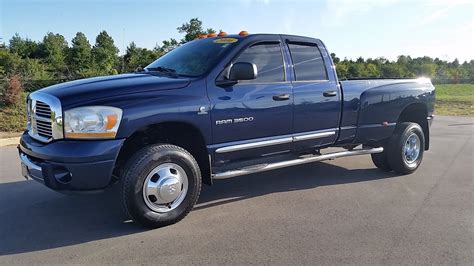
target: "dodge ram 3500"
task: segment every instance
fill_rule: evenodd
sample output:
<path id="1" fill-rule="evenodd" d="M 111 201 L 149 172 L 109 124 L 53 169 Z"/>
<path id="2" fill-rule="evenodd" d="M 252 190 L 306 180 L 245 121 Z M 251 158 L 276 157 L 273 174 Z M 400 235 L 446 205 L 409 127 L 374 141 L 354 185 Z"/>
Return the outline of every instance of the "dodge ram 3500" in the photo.
<path id="1" fill-rule="evenodd" d="M 370 154 L 375 165 L 382 170 L 405 174 L 413 173 L 419 166 L 430 141 L 429 128 L 433 118 L 435 90 L 429 79 L 383 79 L 339 81 L 332 60 L 325 46 L 320 40 L 307 37 L 272 34 L 244 34 L 208 37 L 189 42 L 169 52 L 140 71 L 133 73 L 85 79 L 54 85 L 32 93 L 28 97 L 28 118 L 27 129 L 21 137 L 19 148 L 23 176 L 40 182 L 51 189 L 64 192 L 101 190 L 118 181 L 125 211 L 137 222 L 146 226 L 159 227 L 177 222 L 189 213 L 199 198 L 202 183 L 211 185 L 213 180 L 221 179 L 346 156 Z M 328 147 L 339 148 L 324 152 Z"/>

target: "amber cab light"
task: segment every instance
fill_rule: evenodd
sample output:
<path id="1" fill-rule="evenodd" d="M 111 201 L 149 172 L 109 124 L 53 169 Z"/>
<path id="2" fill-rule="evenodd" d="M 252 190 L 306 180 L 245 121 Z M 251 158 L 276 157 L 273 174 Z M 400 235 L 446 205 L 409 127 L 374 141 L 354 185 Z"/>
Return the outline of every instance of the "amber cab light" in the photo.
<path id="1" fill-rule="evenodd" d="M 227 33 L 222 31 L 220 32 L 219 32 L 218 36 L 220 37 L 228 35 L 227 34 Z"/>
<path id="2" fill-rule="evenodd" d="M 248 32 L 246 31 L 242 31 L 238 34 L 241 36 L 249 35 L 248 34 Z"/>
<path id="3" fill-rule="evenodd" d="M 215 37 L 218 35 L 215 33 L 210 33 L 206 36 L 209 37 Z"/>

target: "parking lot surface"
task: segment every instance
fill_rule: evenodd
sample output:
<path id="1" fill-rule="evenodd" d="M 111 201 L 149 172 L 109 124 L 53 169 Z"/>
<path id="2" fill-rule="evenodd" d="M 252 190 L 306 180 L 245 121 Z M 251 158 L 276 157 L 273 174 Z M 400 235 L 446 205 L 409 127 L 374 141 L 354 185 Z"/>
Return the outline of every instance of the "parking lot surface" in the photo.
<path id="1" fill-rule="evenodd" d="M 77 196 L 59 194 L 33 181 L 22 178 L 16 148 L 12 146 L 0 148 L 0 265 L 23 264 L 206 264 L 241 263 L 292 264 L 472 264 L 474 260 L 474 214 L 473 210 L 474 148 L 474 117 L 436 117 L 431 130 L 431 149 L 425 153 L 424 160 L 418 171 L 411 175 L 399 176 L 376 169 L 368 156 L 350 157 L 218 181 L 211 187 L 204 187 L 198 205 L 185 219 L 174 225 L 154 230 L 146 230 L 129 221 L 123 213 L 117 187 L 100 194 Z"/>

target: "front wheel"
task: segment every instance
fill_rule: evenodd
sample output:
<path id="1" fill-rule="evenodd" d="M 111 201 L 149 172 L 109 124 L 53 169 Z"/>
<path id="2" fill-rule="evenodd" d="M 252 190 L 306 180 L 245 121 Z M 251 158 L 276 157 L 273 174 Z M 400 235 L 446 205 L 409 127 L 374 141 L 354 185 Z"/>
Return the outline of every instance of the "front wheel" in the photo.
<path id="1" fill-rule="evenodd" d="M 175 223 L 184 218 L 191 210 L 195 204 L 199 196 L 201 188 L 201 176 L 198 164 L 191 154 L 182 148 L 174 145 L 164 144 L 158 144 L 146 147 L 137 152 L 129 161 L 124 172 L 122 183 L 122 199 L 125 210 L 131 217 L 136 222 L 145 226 L 155 228 Z"/>
<path id="2" fill-rule="evenodd" d="M 409 174 L 414 172 L 420 165 L 423 157 L 425 141 L 422 128 L 416 123 L 404 122 L 397 125 L 394 133 L 388 142 L 386 148 L 387 160 L 391 169 L 400 174 Z"/>

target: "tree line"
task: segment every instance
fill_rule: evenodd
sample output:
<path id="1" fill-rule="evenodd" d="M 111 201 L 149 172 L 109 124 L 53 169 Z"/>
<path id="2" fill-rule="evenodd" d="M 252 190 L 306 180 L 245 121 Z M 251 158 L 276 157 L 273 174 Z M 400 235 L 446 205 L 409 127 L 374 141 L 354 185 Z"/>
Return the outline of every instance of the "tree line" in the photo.
<path id="1" fill-rule="evenodd" d="M 81 32 L 76 33 L 75 37 L 69 43 L 62 34 L 48 32 L 41 41 L 35 41 L 16 34 L 11 38 L 7 44 L 0 47 L 0 80 L 6 80 L 13 76 L 18 76 L 28 91 L 34 88 L 36 83 L 40 82 L 40 87 L 46 83 L 51 83 L 95 76 L 116 74 L 130 72 L 144 67 L 164 54 L 182 44 L 195 39 L 202 34 L 215 33 L 215 29 L 209 28 L 205 29 L 201 21 L 196 17 L 176 28 L 178 32 L 184 35 L 181 40 L 171 39 L 166 40 L 152 49 L 138 47 L 133 41 L 128 45 L 124 54 L 120 55 L 113 38 L 105 31 L 100 32 L 93 43 Z M 407 78 L 421 76 L 429 77 L 436 83 L 474 83 L 474 60 L 461 63 L 456 59 L 451 62 L 437 58 L 425 57 L 412 58 L 401 54 L 396 61 L 391 61 L 384 58 L 366 59 L 361 57 L 356 60 L 338 58 L 335 54 L 331 55 L 336 65 L 337 73 L 341 79 L 373 77 L 380 78 Z"/>

